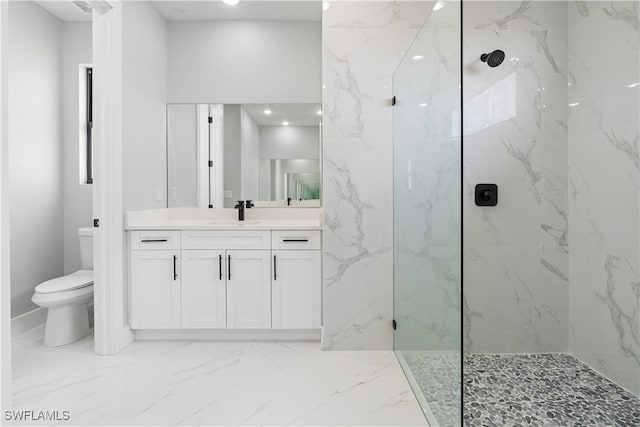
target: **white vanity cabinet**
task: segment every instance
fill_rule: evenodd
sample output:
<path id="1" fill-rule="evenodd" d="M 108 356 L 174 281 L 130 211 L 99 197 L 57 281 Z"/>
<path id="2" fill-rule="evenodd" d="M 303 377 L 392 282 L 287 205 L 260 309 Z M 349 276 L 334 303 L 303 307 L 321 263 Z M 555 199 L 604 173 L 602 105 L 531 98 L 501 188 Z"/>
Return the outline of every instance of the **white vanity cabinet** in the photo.
<path id="1" fill-rule="evenodd" d="M 195 271 L 185 272 L 183 286 L 191 297 L 182 304 L 183 315 L 183 328 L 217 328 L 244 329 L 262 329 L 271 327 L 271 293 L 269 257 L 271 246 L 271 232 L 258 230 L 252 231 L 235 230 L 229 231 L 183 230 L 181 241 L 182 251 L 185 259 L 196 256 L 200 253 L 207 252 L 216 257 L 209 271 L 196 271 L 186 264 L 184 268 Z M 213 322 L 209 322 L 210 327 L 199 322 L 199 326 L 184 322 L 194 310 L 202 317 L 209 318 L 216 316 L 219 326 L 214 326 Z M 220 301 L 224 301 L 224 310 L 212 306 L 212 297 L 205 294 L 206 283 L 217 283 L 220 289 L 216 294 L 216 307 Z M 225 298 L 221 300 L 222 285 L 225 289 Z M 197 287 L 196 283 L 203 284 Z"/>
<path id="2" fill-rule="evenodd" d="M 321 271 L 320 232 L 314 231 L 272 231 L 272 245 L 274 249 L 272 253 L 272 328 L 277 329 L 314 329 L 320 327 L 321 293 Z"/>
<path id="3" fill-rule="evenodd" d="M 269 250 L 182 250 L 182 257 L 181 302 L 182 316 L 182 328 L 189 329 L 227 328 L 236 329 L 262 329 L 271 327 L 271 287 L 269 281 Z"/>
<path id="4" fill-rule="evenodd" d="M 320 231 L 224 230 L 194 230 L 142 231 L 132 230 L 130 234 L 130 265 L 131 327 L 136 329 L 320 329 L 321 272 Z"/>
<path id="5" fill-rule="evenodd" d="M 181 293 L 182 328 L 196 329 L 219 328 L 225 328 L 227 323 L 226 314 L 226 258 L 224 250 L 183 250 L 181 258 L 182 262 Z"/>
<path id="6" fill-rule="evenodd" d="M 131 286 L 131 326 L 135 329 L 170 329 L 181 328 L 181 302 L 179 232 L 172 231 L 166 232 L 153 232 L 146 231 L 135 233 L 130 242 L 130 282 L 136 286 Z"/>
<path id="7" fill-rule="evenodd" d="M 272 325 L 273 329 L 314 329 L 320 327 L 320 250 L 279 250 L 273 252 L 274 272 L 272 282 L 272 308 L 273 312 Z"/>
<path id="8" fill-rule="evenodd" d="M 235 250 L 226 252 L 229 269 L 227 276 L 227 327 L 231 329 L 267 329 L 271 327 L 271 293 L 269 251 L 259 250 Z"/>

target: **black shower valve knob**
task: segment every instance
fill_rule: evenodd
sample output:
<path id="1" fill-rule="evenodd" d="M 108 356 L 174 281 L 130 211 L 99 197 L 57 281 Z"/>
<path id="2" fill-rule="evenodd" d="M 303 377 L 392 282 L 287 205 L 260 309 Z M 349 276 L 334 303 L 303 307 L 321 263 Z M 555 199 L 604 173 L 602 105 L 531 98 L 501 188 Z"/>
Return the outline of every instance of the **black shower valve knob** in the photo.
<path id="1" fill-rule="evenodd" d="M 498 202 L 498 186 L 495 184 L 477 184 L 475 187 L 475 204 L 478 206 L 496 206 Z"/>

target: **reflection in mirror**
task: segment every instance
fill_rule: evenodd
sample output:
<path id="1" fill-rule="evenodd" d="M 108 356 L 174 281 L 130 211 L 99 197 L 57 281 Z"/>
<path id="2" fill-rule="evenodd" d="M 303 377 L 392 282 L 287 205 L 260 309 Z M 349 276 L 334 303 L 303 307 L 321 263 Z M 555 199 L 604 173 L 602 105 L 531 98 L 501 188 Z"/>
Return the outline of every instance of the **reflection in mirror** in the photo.
<path id="1" fill-rule="evenodd" d="M 167 104 L 167 193 L 168 207 L 198 206 L 203 208 L 234 207 L 236 200 L 253 200 L 256 207 L 319 207 L 321 194 L 321 143 L 321 112 L 319 104 Z"/>

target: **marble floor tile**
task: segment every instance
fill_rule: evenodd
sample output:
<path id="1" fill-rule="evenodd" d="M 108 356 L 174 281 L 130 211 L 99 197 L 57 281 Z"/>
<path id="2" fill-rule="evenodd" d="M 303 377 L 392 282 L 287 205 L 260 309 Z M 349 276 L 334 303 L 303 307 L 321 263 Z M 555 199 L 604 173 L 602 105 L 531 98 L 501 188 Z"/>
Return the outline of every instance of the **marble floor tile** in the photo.
<path id="1" fill-rule="evenodd" d="M 43 329 L 39 327 L 15 338 L 13 342 L 13 409 L 51 410 L 69 410 L 71 419 L 59 425 L 116 425 L 120 426 L 175 425 L 324 425 L 427 426 L 425 418 L 393 353 L 386 351 L 321 351 L 318 342 L 166 342 L 136 341 L 115 356 L 98 356 L 93 353 L 93 341 L 90 337 L 62 348 L 47 348 L 42 345 Z"/>

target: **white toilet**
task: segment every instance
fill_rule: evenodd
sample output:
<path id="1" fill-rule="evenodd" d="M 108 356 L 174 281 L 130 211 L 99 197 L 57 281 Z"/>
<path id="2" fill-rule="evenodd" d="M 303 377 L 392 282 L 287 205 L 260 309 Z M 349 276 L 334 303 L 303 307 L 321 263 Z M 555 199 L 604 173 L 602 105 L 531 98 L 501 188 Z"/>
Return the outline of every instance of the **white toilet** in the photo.
<path id="1" fill-rule="evenodd" d="M 45 330 L 44 342 L 46 346 L 56 347 L 71 343 L 84 337 L 91 332 L 89 321 L 89 305 L 93 299 L 93 228 L 85 227 L 78 230 L 80 244 L 81 264 L 81 270 L 68 275 L 49 280 L 38 285 L 32 298 L 32 302 L 42 307 L 48 308 Z"/>

